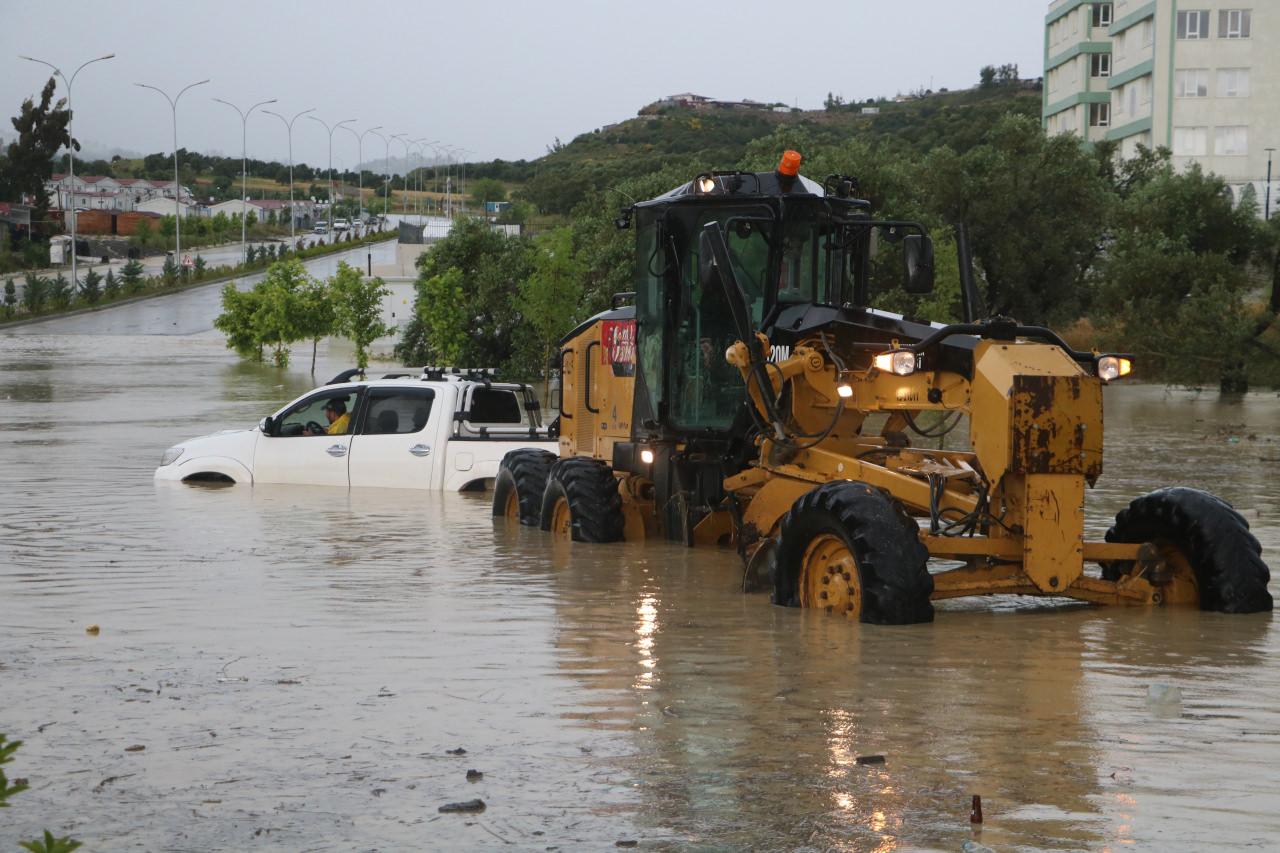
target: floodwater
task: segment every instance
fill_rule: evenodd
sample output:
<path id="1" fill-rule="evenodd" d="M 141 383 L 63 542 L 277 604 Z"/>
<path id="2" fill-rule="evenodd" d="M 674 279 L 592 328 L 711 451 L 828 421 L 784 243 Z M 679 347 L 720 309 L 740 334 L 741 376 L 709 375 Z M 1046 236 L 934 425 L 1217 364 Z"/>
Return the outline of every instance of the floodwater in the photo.
<path id="1" fill-rule="evenodd" d="M 545 535 L 490 519 L 487 496 L 312 488 L 193 487 L 152 482 L 160 452 L 175 441 L 226 426 L 251 424 L 314 382 L 306 372 L 239 363 L 198 317 L 205 294 L 194 293 L 0 335 L 0 471 L 0 731 L 25 742 L 6 772 L 32 784 L 0 813 L 0 848 L 47 828 L 85 840 L 91 850 L 605 850 L 622 841 L 657 850 L 956 850 L 973 838 L 998 851 L 1273 849 L 1280 831 L 1280 634 L 1272 617 L 1095 608 L 1002 598 L 943 603 L 933 625 L 886 628 L 771 606 L 764 595 L 741 595 L 735 556 L 668 545 L 553 546 Z M 1108 389 L 1106 474 L 1089 500 L 1094 533 L 1132 496 L 1163 484 L 1189 484 L 1216 491 L 1243 509 L 1275 567 L 1280 568 L 1280 397 L 1265 392 L 1231 400 L 1141 385 Z M 439 814 L 439 805 L 478 797 L 488 806 L 481 814 Z M 319 381 L 348 365 L 337 344 L 323 352 Z M 1150 685 L 1177 686 L 1181 705 L 1149 705 Z M 971 795 L 981 794 L 985 824 L 969 824 Z"/>

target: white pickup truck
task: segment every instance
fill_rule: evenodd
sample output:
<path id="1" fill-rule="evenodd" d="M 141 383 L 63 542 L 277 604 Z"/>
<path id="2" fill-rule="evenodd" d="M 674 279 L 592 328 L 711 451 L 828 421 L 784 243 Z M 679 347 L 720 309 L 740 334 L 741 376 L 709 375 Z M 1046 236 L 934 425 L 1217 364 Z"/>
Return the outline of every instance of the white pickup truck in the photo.
<path id="1" fill-rule="evenodd" d="M 256 428 L 224 431 L 185 441 L 166 450 L 154 475 L 157 480 L 192 482 L 277 483 L 335 486 L 408 488 L 465 491 L 490 487 L 506 452 L 523 447 L 556 451 L 555 430 L 543 426 L 536 396 L 528 385 L 493 381 L 491 372 L 426 368 L 421 374 L 399 373 L 365 381 L 357 371 L 348 371 L 263 419 Z"/>

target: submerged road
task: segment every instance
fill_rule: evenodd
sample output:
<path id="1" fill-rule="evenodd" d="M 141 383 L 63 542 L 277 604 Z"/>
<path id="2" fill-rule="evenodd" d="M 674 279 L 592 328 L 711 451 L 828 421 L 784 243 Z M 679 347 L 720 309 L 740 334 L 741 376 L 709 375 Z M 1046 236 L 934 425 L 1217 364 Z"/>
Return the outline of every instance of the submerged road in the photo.
<path id="1" fill-rule="evenodd" d="M 0 847 L 51 829 L 100 850 L 393 849 L 603 850 L 634 840 L 643 850 L 955 850 L 972 837 L 997 850 L 1164 850 L 1270 848 L 1280 831 L 1280 633 L 1272 617 L 1066 606 L 1002 597 L 941 604 L 934 624 L 886 629 L 770 605 L 765 595 L 742 595 L 736 556 L 666 544 L 556 547 L 544 534 L 490 518 L 488 496 L 364 489 L 197 487 L 152 482 L 161 451 L 180 438 L 253 422 L 316 382 L 305 370 L 240 363 L 209 328 L 218 287 L 0 334 L 0 471 L 0 731 L 25 742 L 5 772 L 31 780 L 0 821 Z M 1107 390 L 1106 474 L 1088 502 L 1095 535 L 1132 496 L 1163 484 L 1199 485 L 1232 500 L 1249 518 L 1274 567 L 1280 568 L 1280 398 L 1265 392 L 1236 399 L 1122 384 Z M 348 365 L 343 349 L 322 349 L 321 380 Z M 1151 685 L 1177 686 L 1181 703 L 1149 705 Z M 482 814 L 439 814 L 440 805 L 480 798 Z M 982 795 L 986 823 L 969 824 L 970 795 Z"/>

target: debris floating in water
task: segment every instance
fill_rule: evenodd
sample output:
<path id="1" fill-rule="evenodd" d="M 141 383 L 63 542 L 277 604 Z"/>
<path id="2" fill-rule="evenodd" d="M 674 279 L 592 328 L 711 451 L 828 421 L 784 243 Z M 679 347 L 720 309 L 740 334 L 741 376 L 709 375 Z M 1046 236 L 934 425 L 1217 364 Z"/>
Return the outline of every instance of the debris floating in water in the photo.
<path id="1" fill-rule="evenodd" d="M 452 755 L 463 755 L 467 754 L 466 748 L 458 747 L 459 748 L 446 750 L 446 753 Z"/>
<path id="2" fill-rule="evenodd" d="M 484 811 L 486 807 L 484 802 L 479 799 L 472 799 L 472 800 L 450 803 L 441 806 L 437 809 L 441 813 L 475 813 Z"/>
<path id="3" fill-rule="evenodd" d="M 97 623 L 88 625 L 85 629 L 86 633 L 93 636 L 96 636 L 100 634 L 100 627 Z"/>
<path id="4" fill-rule="evenodd" d="M 980 795 L 972 794 L 970 821 L 974 824 L 979 824 L 983 823 L 983 815 Z"/>
<path id="5" fill-rule="evenodd" d="M 476 782 L 482 780 L 484 776 L 484 773 L 475 769 L 471 769 L 467 771 L 466 776 L 467 781 L 472 782 Z"/>
<path id="6" fill-rule="evenodd" d="M 864 755 L 856 757 L 855 762 L 859 765 L 878 765 L 885 764 L 886 760 L 884 755 Z"/>

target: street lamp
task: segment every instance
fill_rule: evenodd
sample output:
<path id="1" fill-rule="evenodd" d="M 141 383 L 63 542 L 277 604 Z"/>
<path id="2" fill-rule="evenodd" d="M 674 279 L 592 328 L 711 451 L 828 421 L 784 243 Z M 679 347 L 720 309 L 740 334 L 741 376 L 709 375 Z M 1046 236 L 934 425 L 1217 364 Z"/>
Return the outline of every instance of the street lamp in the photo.
<path id="1" fill-rule="evenodd" d="M 178 101 L 185 92 L 194 87 L 211 82 L 207 79 L 189 85 L 180 90 L 176 96 L 171 98 L 168 94 L 158 87 L 142 83 L 135 83 L 136 86 L 153 90 L 159 92 L 170 104 L 173 117 L 174 165 L 175 231 L 175 251 L 174 264 L 181 264 L 180 231 L 181 212 L 180 207 L 180 187 L 178 175 L 178 153 L 176 109 Z"/>
<path id="2" fill-rule="evenodd" d="M 437 146 L 439 142 L 426 146 L 431 148 L 433 152 L 433 180 L 435 187 L 435 192 L 439 193 L 440 189 L 438 169 L 441 149 Z M 436 207 L 437 213 L 439 213 L 440 207 L 440 201 L 438 197 L 434 199 Z"/>
<path id="3" fill-rule="evenodd" d="M 421 198 L 423 191 L 423 172 L 425 165 L 425 153 L 424 148 L 430 147 L 439 142 L 439 140 L 432 140 L 418 139 L 412 141 L 419 146 L 420 164 L 418 179 L 418 187 L 419 197 Z M 422 205 L 423 209 L 429 209 L 426 200 L 422 199 Z"/>
<path id="4" fill-rule="evenodd" d="M 1267 176 L 1266 181 L 1264 211 L 1264 221 L 1269 221 L 1272 172 L 1272 155 L 1276 148 L 1267 148 L 1263 149 L 1268 153 Z"/>
<path id="5" fill-rule="evenodd" d="M 244 111 L 231 102 L 218 98 L 213 98 L 214 101 L 229 106 L 239 114 L 242 120 L 242 187 L 241 200 L 242 208 L 241 212 L 242 234 L 242 264 L 247 262 L 246 236 L 247 218 L 247 119 L 256 108 L 277 102 L 275 98 L 256 103 Z"/>
<path id="6" fill-rule="evenodd" d="M 384 173 L 384 210 L 383 219 L 386 220 L 388 211 L 390 167 L 389 162 L 389 141 L 386 136 L 377 132 L 377 127 L 366 132 L 371 133 L 384 141 L 384 165 L 388 171 Z"/>
<path id="7" fill-rule="evenodd" d="M 408 206 L 407 202 L 408 198 L 409 176 L 410 169 L 409 144 L 407 138 L 407 134 L 401 133 L 393 135 L 389 138 L 399 141 L 405 148 L 406 173 L 404 178 L 405 188 L 405 214 L 408 215 Z"/>
<path id="8" fill-rule="evenodd" d="M 328 234 L 329 242 L 333 243 L 334 196 L 333 191 L 332 158 L 332 139 L 334 130 L 347 124 L 355 122 L 354 118 L 341 121 L 331 126 L 323 120 L 311 114 L 309 118 L 323 125 L 328 133 L 328 200 L 329 204 L 328 213 Z"/>
<path id="9" fill-rule="evenodd" d="M 362 182 L 363 172 L 363 153 L 362 144 L 364 136 L 370 133 L 381 129 L 382 126 L 376 126 L 358 134 L 353 128 L 347 127 L 342 128 L 349 131 L 357 138 L 358 146 L 358 163 L 357 167 L 358 177 L 358 215 L 361 221 L 361 227 L 363 227 L 363 186 Z"/>
<path id="10" fill-rule="evenodd" d="M 71 254 L 72 276 L 72 291 L 78 286 L 76 241 L 77 233 L 77 215 L 75 199 L 74 170 L 74 147 L 75 143 L 73 123 L 74 117 L 72 109 L 72 85 L 79 72 L 88 65 L 113 58 L 116 54 L 109 54 L 88 61 L 80 65 L 68 79 L 58 67 L 48 62 L 27 56 L 19 56 L 20 59 L 44 65 L 52 69 L 55 75 L 62 78 L 67 90 L 68 132 L 69 175 L 72 239 Z"/>
<path id="11" fill-rule="evenodd" d="M 284 123 L 287 129 L 289 161 L 289 206 L 291 249 L 296 237 L 295 233 L 296 215 L 294 204 L 293 166 L 291 135 L 293 123 L 298 117 L 314 112 L 314 107 L 295 114 L 291 119 L 286 119 L 281 114 L 268 110 L 263 110 L 264 114 L 276 116 Z"/>

